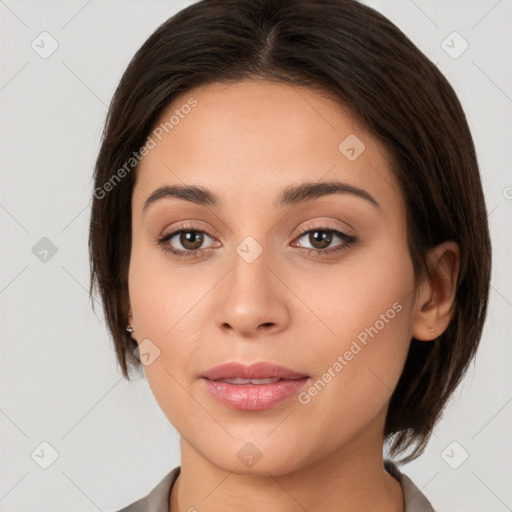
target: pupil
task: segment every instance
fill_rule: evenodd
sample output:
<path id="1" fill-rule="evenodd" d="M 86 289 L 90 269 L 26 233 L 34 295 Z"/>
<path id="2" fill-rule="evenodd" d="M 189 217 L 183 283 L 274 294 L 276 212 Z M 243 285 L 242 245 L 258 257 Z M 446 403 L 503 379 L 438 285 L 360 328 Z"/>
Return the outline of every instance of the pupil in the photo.
<path id="1" fill-rule="evenodd" d="M 328 247 L 330 243 L 332 238 L 332 234 L 328 232 L 324 231 L 320 231 L 316 230 L 318 231 L 313 231 L 310 235 L 310 237 L 313 247 L 316 243 L 320 243 L 320 247 L 316 247 L 320 249 Z M 320 233 L 320 236 L 316 236 L 319 235 Z"/>
<path id="2" fill-rule="evenodd" d="M 189 232 L 182 232 L 180 239 L 180 243 L 186 248 L 190 250 L 194 250 L 198 248 L 202 245 L 202 234 L 195 231 L 191 231 Z"/>

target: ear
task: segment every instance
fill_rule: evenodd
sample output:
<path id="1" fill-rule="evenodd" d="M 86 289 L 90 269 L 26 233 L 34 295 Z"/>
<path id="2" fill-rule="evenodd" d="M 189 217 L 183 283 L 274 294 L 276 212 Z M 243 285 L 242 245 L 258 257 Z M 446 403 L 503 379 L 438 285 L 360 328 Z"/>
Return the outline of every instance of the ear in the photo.
<path id="1" fill-rule="evenodd" d="M 128 321 L 132 321 L 132 315 L 130 302 L 128 297 L 124 296 L 121 300 L 121 309 L 123 314 Z"/>
<path id="2" fill-rule="evenodd" d="M 124 297 L 121 301 L 121 306 L 124 318 L 126 319 L 126 326 L 131 325 L 134 329 L 133 318 L 130 302 L 128 297 Z M 134 338 L 134 333 L 132 332 L 130 337 Z"/>
<path id="3" fill-rule="evenodd" d="M 434 340 L 446 330 L 454 314 L 453 304 L 455 297 L 460 264 L 460 250 L 458 244 L 453 241 L 446 241 L 430 250 L 427 259 L 429 266 L 431 278 L 427 276 L 421 284 L 414 307 L 414 315 L 412 335 L 415 339 L 426 341 Z"/>

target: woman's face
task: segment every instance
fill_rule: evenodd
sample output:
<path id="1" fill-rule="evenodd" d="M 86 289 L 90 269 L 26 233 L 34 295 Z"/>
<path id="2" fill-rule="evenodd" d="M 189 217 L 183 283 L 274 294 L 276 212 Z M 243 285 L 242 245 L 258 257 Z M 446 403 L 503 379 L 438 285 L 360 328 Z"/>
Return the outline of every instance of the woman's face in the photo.
<path id="1" fill-rule="evenodd" d="M 404 202 L 382 146 L 337 103 L 312 90 L 277 83 L 244 81 L 229 86 L 216 84 L 195 89 L 177 98 L 158 121 L 167 124 L 153 132 L 148 152 L 140 164 L 132 201 L 132 246 L 129 273 L 129 294 L 135 338 L 142 347 L 145 375 L 160 407 L 186 443 L 200 456 L 228 472 L 283 474 L 358 445 L 360 449 L 381 449 L 386 409 L 404 364 L 413 331 L 413 269 L 407 245 Z M 208 390 L 201 376 L 209 369 L 224 362 L 252 363 L 270 361 L 309 377 L 295 393 L 269 406 L 259 400 L 257 410 L 241 409 L 219 401 Z M 144 209 L 147 199 L 163 186 L 199 187 L 216 196 L 218 204 L 200 202 L 189 192 L 180 198 L 162 194 Z M 326 187 L 290 193 L 291 189 L 316 182 L 340 183 L 351 187 L 326 194 Z M 182 229 L 160 245 L 157 240 Z M 182 258 L 164 249 L 183 252 Z"/>

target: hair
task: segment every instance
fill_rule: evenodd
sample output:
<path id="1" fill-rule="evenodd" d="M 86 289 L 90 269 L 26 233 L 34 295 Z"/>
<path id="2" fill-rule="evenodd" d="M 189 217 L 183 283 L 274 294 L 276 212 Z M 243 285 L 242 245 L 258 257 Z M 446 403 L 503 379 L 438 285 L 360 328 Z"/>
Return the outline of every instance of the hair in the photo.
<path id="1" fill-rule="evenodd" d="M 133 172 L 120 172 L 150 133 L 161 113 L 175 98 L 197 86 L 259 78 L 322 91 L 344 106 L 387 149 L 406 204 L 408 245 L 414 269 L 415 285 L 430 275 L 426 252 L 445 240 L 454 240 L 460 247 L 460 267 L 453 306 L 454 315 L 446 330 L 430 343 L 412 338 L 404 368 L 390 401 L 385 424 L 384 439 L 391 442 L 390 455 L 396 456 L 412 450 L 398 462 L 409 462 L 422 453 L 447 402 L 464 375 L 480 341 L 487 311 L 491 268 L 491 248 L 486 208 L 474 145 L 464 111 L 451 85 L 440 71 L 392 22 L 372 8 L 351 0 L 203 0 L 186 7 L 159 26 L 142 45 L 128 65 L 113 96 L 106 118 L 94 173 L 94 193 L 89 230 L 90 278 L 90 298 L 95 285 L 99 288 L 106 321 L 113 339 L 118 363 L 125 378 L 130 380 L 129 369 L 141 366 L 134 353 L 138 344 L 125 330 L 127 324 L 128 272 L 131 249 L 131 199 L 136 177 L 136 164 Z M 115 169 L 119 169 L 116 183 L 112 183 Z"/>

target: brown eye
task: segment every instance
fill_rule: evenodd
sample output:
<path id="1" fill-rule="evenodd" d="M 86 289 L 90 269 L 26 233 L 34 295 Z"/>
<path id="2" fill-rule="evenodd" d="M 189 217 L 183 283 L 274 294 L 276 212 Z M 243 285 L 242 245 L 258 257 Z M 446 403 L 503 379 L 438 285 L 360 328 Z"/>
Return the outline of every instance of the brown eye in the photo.
<path id="1" fill-rule="evenodd" d="M 318 227 L 313 229 L 301 228 L 300 235 L 292 245 L 295 247 L 301 247 L 310 253 L 316 256 L 329 255 L 349 248 L 356 244 L 358 238 L 333 228 L 325 227 Z M 301 245 L 297 242 L 304 238 L 307 245 Z M 333 246 L 330 245 L 337 240 L 339 242 Z"/>
<path id="2" fill-rule="evenodd" d="M 179 242 L 185 250 L 196 250 L 200 248 L 203 243 L 204 239 L 204 233 L 197 231 L 182 231 L 179 235 Z"/>
<path id="3" fill-rule="evenodd" d="M 162 247 L 164 251 L 169 253 L 179 258 L 198 257 L 208 249 L 220 244 L 210 235 L 204 231 L 195 228 L 191 226 L 180 226 L 179 228 L 163 236 L 156 241 Z M 207 238 L 211 240 L 210 247 L 205 244 Z"/>
<path id="4" fill-rule="evenodd" d="M 332 241 L 333 235 L 332 237 L 332 232 L 323 230 L 314 230 L 309 232 L 309 240 L 315 249 L 324 249 L 328 247 Z"/>

